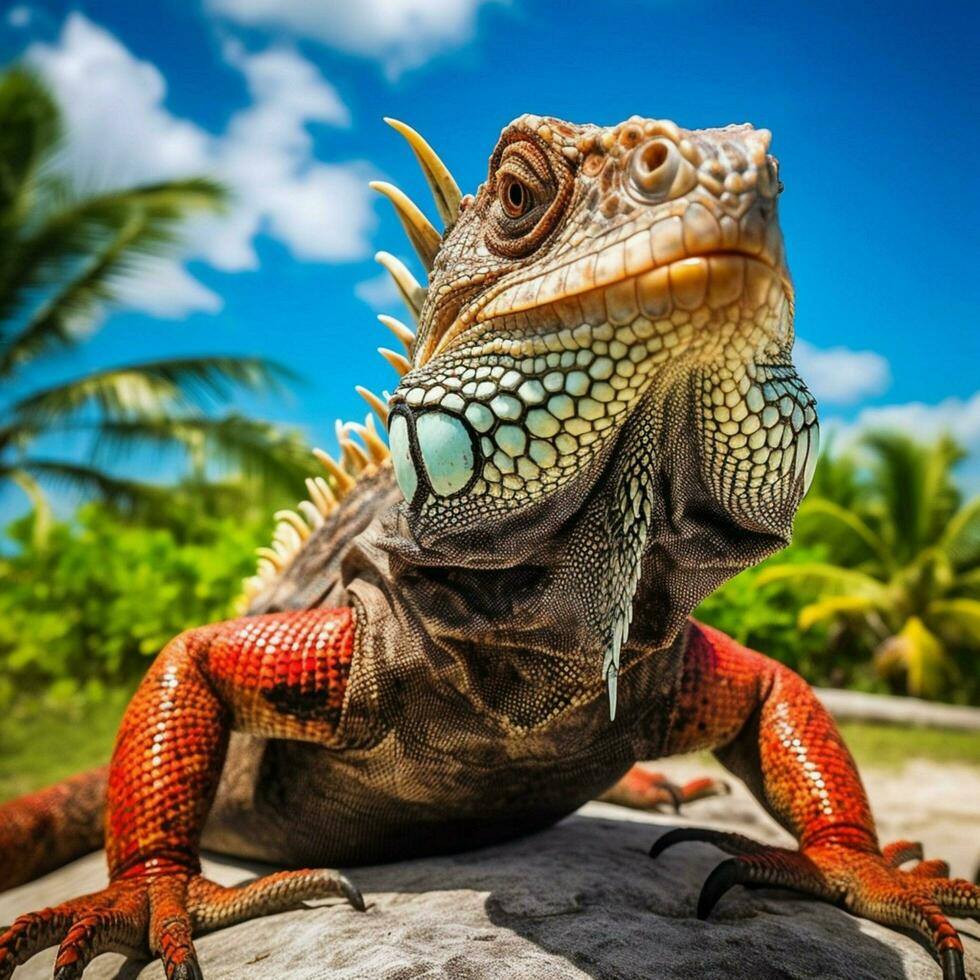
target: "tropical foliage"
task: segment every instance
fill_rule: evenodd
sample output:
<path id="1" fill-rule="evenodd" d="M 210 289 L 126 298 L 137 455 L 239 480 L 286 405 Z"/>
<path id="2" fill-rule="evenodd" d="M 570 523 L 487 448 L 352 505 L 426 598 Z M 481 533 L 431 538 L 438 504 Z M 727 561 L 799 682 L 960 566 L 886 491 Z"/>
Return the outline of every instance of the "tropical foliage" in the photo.
<path id="1" fill-rule="evenodd" d="M 812 492 L 799 511 L 794 548 L 820 547 L 825 557 L 807 561 L 785 560 L 758 573 L 757 585 L 791 586 L 804 601 L 797 616 L 801 635 L 819 626 L 828 627 L 828 649 L 870 660 L 877 675 L 894 689 L 920 696 L 978 700 L 980 687 L 980 496 L 964 502 L 951 474 L 963 452 L 947 438 L 924 444 L 897 432 L 868 434 L 856 453 L 829 458 L 821 467 Z"/>
<path id="2" fill-rule="evenodd" d="M 14 482 L 31 497 L 40 517 L 46 513 L 41 484 L 59 484 L 131 506 L 152 497 L 152 487 L 124 476 L 105 463 L 135 449 L 182 449 L 201 477 L 207 463 L 228 464 L 264 480 L 292 486 L 309 471 L 309 456 L 297 440 L 266 423 L 234 414 L 215 419 L 208 409 L 237 390 L 275 390 L 291 377 L 283 368 L 259 358 L 236 356 L 184 356 L 117 365 L 53 382 L 40 380 L 42 361 L 77 346 L 97 325 L 104 310 L 118 300 L 120 283 L 178 245 L 181 224 L 192 214 L 219 211 L 226 201 L 224 189 L 200 177 L 84 194 L 59 167 L 63 135 L 59 109 L 41 82 L 29 72 L 15 67 L 0 75 L 0 392 L 0 486 Z"/>
<path id="3" fill-rule="evenodd" d="M 232 616 L 243 577 L 254 572 L 254 548 L 271 534 L 271 515 L 263 503 L 243 511 L 241 494 L 231 494 L 208 514 L 200 507 L 195 485 L 178 488 L 160 500 L 154 519 L 138 524 L 122 519 L 115 509 L 97 501 L 83 505 L 73 521 L 53 524 L 43 548 L 34 545 L 33 516 L 20 519 L 7 531 L 17 549 L 0 561 L 0 707 L 40 694 L 62 701 L 82 694 L 85 700 L 100 699 L 105 692 L 134 685 L 152 657 L 175 635 L 192 626 Z"/>
<path id="4" fill-rule="evenodd" d="M 282 368 L 259 359 L 227 356 L 169 358 L 105 368 L 53 383 L 39 381 L 43 360 L 78 346 L 114 302 L 125 278 L 178 245 L 181 223 L 191 214 L 221 210 L 226 196 L 218 185 L 200 178 L 86 194 L 58 171 L 62 135 L 58 109 L 41 83 L 27 71 L 12 69 L 0 75 L 0 487 L 16 483 L 33 499 L 33 512 L 11 525 L 0 560 L 0 712 L 9 719 L 44 700 L 115 705 L 166 641 L 189 626 L 231 615 L 241 578 L 252 571 L 254 547 L 268 539 L 274 505 L 294 498 L 313 463 L 300 439 L 267 423 L 232 414 L 215 417 L 213 406 L 239 390 L 274 390 L 290 378 Z M 857 450 L 825 454 L 798 518 L 793 546 L 732 580 L 703 603 L 697 615 L 801 671 L 810 682 L 912 693 L 980 704 L 980 498 L 964 501 L 952 475 L 962 452 L 947 439 L 926 445 L 895 433 L 869 435 Z M 177 448 L 190 463 L 182 483 L 166 487 L 121 476 L 116 461 L 130 451 L 160 452 Z M 95 498 L 66 521 L 54 521 L 40 487 L 60 483 Z"/>

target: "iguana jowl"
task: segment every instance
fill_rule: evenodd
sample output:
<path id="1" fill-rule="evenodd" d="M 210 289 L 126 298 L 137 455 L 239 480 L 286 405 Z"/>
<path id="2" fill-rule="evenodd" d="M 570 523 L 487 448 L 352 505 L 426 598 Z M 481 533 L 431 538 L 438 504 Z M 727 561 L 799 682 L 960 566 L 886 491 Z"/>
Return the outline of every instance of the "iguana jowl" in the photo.
<path id="1" fill-rule="evenodd" d="M 775 211 L 780 186 L 767 132 L 746 126 L 688 132 L 669 122 L 634 118 L 610 129 L 525 115 L 504 129 L 477 195 L 462 197 L 445 168 L 420 136 L 397 122 L 423 166 L 447 229 L 441 236 L 397 188 L 377 185 L 391 199 L 429 274 L 425 288 L 392 256 L 381 254 L 419 327 L 386 318 L 408 353 L 384 352 L 403 376 L 390 400 L 364 393 L 389 428 L 391 455 L 370 423 L 341 429 L 342 461 L 324 457 L 329 479 L 314 480 L 299 512 L 286 512 L 272 548 L 263 550 L 247 617 L 189 630 L 163 649 L 126 712 L 110 767 L 0 807 L 0 882 L 13 885 L 101 843 L 101 798 L 107 784 L 105 835 L 111 881 L 105 891 L 18 919 L 0 938 L 0 980 L 40 948 L 59 943 L 57 977 L 78 977 L 91 958 L 107 948 L 162 956 L 169 977 L 199 977 L 191 934 L 336 893 L 361 906 L 359 892 L 334 870 L 291 870 L 230 890 L 200 877 L 199 845 L 298 868 L 348 865 L 476 846 L 549 824 L 615 783 L 637 761 L 710 746 L 800 843 L 798 852 L 709 831 L 675 831 L 659 838 L 654 851 L 684 839 L 710 840 L 731 854 L 704 885 L 700 915 L 733 883 L 788 886 L 927 937 L 950 979 L 963 976 L 961 941 L 945 916 L 978 914 L 980 888 L 945 878 L 936 861 L 900 871 L 917 847 L 904 841 L 881 851 L 860 779 L 832 722 L 797 674 L 686 618 L 698 601 L 727 577 L 783 545 L 817 457 L 814 403 L 791 363 L 793 298 Z"/>

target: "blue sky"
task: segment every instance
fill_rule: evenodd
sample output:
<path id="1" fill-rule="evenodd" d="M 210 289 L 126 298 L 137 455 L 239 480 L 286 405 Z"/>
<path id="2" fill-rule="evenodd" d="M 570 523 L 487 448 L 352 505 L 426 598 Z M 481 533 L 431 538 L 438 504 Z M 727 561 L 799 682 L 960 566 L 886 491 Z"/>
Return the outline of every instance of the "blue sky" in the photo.
<path id="1" fill-rule="evenodd" d="M 819 399 L 822 416 L 858 428 L 884 421 L 927 436 L 947 426 L 980 457 L 978 196 L 972 185 L 980 152 L 980 90 L 975 45 L 980 28 L 977 4 L 682 2 L 439 0 L 363 0 L 340 4 L 298 0 L 95 0 L 69 3 L 51 0 L 6 6 L 0 18 L 0 57 L 25 57 L 49 78 L 68 111 L 71 167 L 95 187 L 208 171 L 232 184 L 239 203 L 226 222 L 193 227 L 181 259 L 147 270 L 127 291 L 130 310 L 114 313 L 80 350 L 38 370 L 33 380 L 54 380 L 82 369 L 177 353 L 226 351 L 276 357 L 308 378 L 291 399 L 243 403 L 251 411 L 304 427 L 311 439 L 330 448 L 335 417 L 359 417 L 365 411 L 352 385 L 391 389 L 396 377 L 374 350 L 390 340 L 374 313 L 402 311 L 371 257 L 379 247 L 410 257 L 389 206 L 365 188 L 371 176 L 392 179 L 432 211 L 408 147 L 380 119 L 393 114 L 420 129 L 450 165 L 464 191 L 475 189 L 501 126 L 523 111 L 610 124 L 635 113 L 696 127 L 746 121 L 772 129 L 785 185 L 782 218 L 798 295 L 798 364 Z"/>

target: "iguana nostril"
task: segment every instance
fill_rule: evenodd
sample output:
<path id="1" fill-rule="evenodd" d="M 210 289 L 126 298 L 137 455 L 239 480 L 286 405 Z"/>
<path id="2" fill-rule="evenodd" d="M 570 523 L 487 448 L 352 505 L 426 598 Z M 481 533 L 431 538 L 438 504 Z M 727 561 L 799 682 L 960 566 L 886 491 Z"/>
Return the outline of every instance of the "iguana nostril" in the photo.
<path id="1" fill-rule="evenodd" d="M 659 198 L 666 197 L 673 185 L 678 166 L 681 158 L 676 146 L 669 140 L 662 138 L 657 138 L 646 143 L 634 152 L 631 164 L 631 175 L 636 186 L 648 197 Z"/>
<path id="2" fill-rule="evenodd" d="M 645 145 L 639 156 L 639 165 L 649 174 L 653 175 L 667 162 L 668 156 L 668 151 L 662 140 Z"/>

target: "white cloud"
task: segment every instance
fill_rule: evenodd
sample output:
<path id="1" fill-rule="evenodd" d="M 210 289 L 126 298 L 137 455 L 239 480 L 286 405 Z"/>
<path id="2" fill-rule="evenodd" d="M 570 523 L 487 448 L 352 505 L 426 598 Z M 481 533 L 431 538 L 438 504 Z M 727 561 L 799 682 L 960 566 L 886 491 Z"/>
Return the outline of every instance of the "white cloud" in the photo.
<path id="1" fill-rule="evenodd" d="M 224 132 L 217 136 L 166 109 L 166 80 L 155 66 L 134 56 L 109 32 L 77 13 L 69 15 L 56 44 L 33 44 L 25 54 L 51 84 L 66 114 L 68 169 L 90 188 L 103 188 L 205 174 L 229 184 L 234 200 L 229 216 L 198 218 L 188 224 L 185 258 L 196 257 L 225 272 L 257 267 L 254 239 L 261 232 L 279 240 L 297 258 L 310 261 L 342 261 L 360 258 L 369 253 L 369 234 L 374 222 L 366 163 L 324 163 L 315 158 L 309 123 L 348 126 L 350 113 L 335 89 L 293 48 L 281 46 L 252 54 L 235 41 L 224 45 L 224 57 L 243 74 L 252 102 L 232 116 Z M 156 263 L 127 288 L 128 303 L 159 316 L 181 317 L 194 310 L 219 310 L 220 298 L 192 277 L 179 263 Z"/>
<path id="2" fill-rule="evenodd" d="M 312 167 L 288 187 L 280 186 L 269 195 L 269 213 L 272 231 L 280 239 L 289 243 L 294 255 L 301 259 L 329 261 L 364 255 L 370 250 L 370 239 L 367 232 L 374 224 L 372 205 L 362 191 L 372 176 L 368 164 L 349 166 L 320 164 Z M 329 235 L 324 234 L 324 227 L 332 227 Z"/>
<path id="3" fill-rule="evenodd" d="M 355 295 L 373 309 L 380 312 L 391 313 L 394 307 L 400 307 L 400 296 L 396 285 L 388 272 L 384 270 L 380 275 L 357 283 L 354 288 Z"/>
<path id="4" fill-rule="evenodd" d="M 222 298 L 188 273 L 184 266 L 172 259 L 161 259 L 145 262 L 138 276 L 128 277 L 120 283 L 117 293 L 121 304 L 127 308 L 139 310 L 160 318 L 177 319 L 187 315 L 188 311 L 218 312 L 222 306 Z"/>
<path id="5" fill-rule="evenodd" d="M 824 349 L 818 348 L 806 341 L 797 339 L 794 349 L 794 361 L 801 376 L 819 403 L 851 404 L 863 398 L 879 394 L 886 390 L 890 381 L 890 370 L 887 360 L 878 353 L 871 351 L 857 351 L 841 346 Z"/>
<path id="6" fill-rule="evenodd" d="M 381 61 L 391 76 L 421 64 L 440 50 L 465 43 L 473 36 L 478 8 L 493 0 L 342 0 L 208 0 L 208 5 L 213 12 L 237 23 L 283 30 L 295 35 L 315 40 L 337 49 Z"/>
<path id="7" fill-rule="evenodd" d="M 228 41 L 223 50 L 227 61 L 241 69 L 246 78 L 251 94 L 258 104 L 276 109 L 284 119 L 294 124 L 313 120 L 345 126 L 351 124 L 349 111 L 334 88 L 323 79 L 316 67 L 289 48 L 273 48 L 257 54 L 248 54 L 238 41 Z"/>
<path id="8" fill-rule="evenodd" d="M 968 398 L 950 397 L 938 403 L 913 402 L 864 408 L 852 422 L 833 417 L 821 420 L 821 429 L 827 438 L 823 443 L 832 445 L 834 452 L 848 451 L 856 446 L 862 436 L 875 431 L 898 431 L 924 443 L 948 434 L 967 451 L 968 456 L 957 470 L 959 484 L 969 494 L 980 492 L 980 390 Z"/>
<path id="9" fill-rule="evenodd" d="M 866 432 L 881 429 L 899 430 L 924 441 L 928 441 L 942 434 L 949 434 L 971 452 L 980 452 L 980 390 L 968 399 L 951 397 L 935 404 L 915 402 L 885 406 L 870 407 L 862 410 L 848 429 L 854 432 Z"/>
<path id="10" fill-rule="evenodd" d="M 69 167 L 83 182 L 97 186 L 166 179 L 191 173 L 209 162 L 209 135 L 194 123 L 172 116 L 163 105 L 166 92 L 166 80 L 153 64 L 135 59 L 112 34 L 93 24 L 79 13 L 68 16 L 57 44 L 35 43 L 28 48 L 25 58 L 39 70 L 54 90 L 67 120 Z"/>

